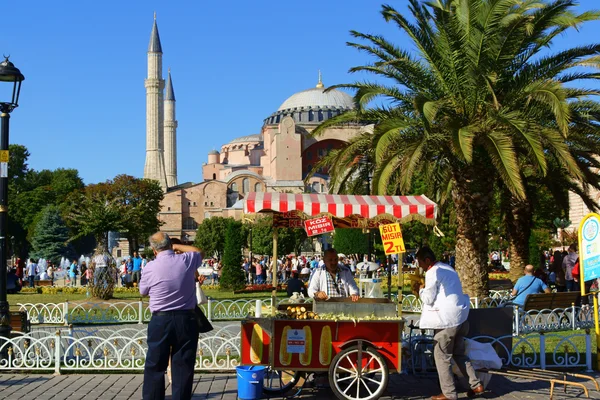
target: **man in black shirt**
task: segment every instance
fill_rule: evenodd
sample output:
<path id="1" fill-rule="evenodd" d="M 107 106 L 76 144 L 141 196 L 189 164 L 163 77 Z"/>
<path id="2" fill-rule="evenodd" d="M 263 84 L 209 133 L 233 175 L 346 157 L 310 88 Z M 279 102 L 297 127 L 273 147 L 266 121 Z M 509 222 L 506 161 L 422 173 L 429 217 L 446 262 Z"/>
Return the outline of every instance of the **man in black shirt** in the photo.
<path id="1" fill-rule="evenodd" d="M 287 285 L 287 292 L 288 296 L 292 296 L 294 292 L 302 293 L 306 297 L 308 297 L 307 291 L 305 286 L 303 282 L 298 278 L 298 276 L 297 272 L 292 272 L 292 277 L 288 280 Z"/>

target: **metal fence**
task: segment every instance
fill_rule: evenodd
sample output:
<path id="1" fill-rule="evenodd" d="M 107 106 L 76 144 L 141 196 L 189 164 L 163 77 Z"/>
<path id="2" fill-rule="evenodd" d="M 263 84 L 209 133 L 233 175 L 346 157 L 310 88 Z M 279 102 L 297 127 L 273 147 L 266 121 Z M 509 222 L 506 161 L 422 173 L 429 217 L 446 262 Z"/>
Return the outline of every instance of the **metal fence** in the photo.
<path id="1" fill-rule="evenodd" d="M 523 368 L 555 369 L 570 368 L 585 368 L 587 372 L 592 372 L 592 340 L 589 329 L 580 333 L 564 336 L 554 333 L 547 334 L 543 333 L 537 333 L 516 337 L 511 335 L 499 337 L 479 336 L 472 339 L 482 342 L 491 343 L 500 357 L 504 366 Z M 406 338 L 405 343 L 407 350 L 406 367 L 416 374 L 435 370 L 433 355 L 433 337 L 429 335 L 414 335 L 410 340 Z M 512 347 L 505 344 L 512 340 Z"/>
<path id="2" fill-rule="evenodd" d="M 150 321 L 151 313 L 148 303 L 141 300 L 136 302 L 91 302 L 74 304 L 69 302 L 55 304 L 51 303 L 18 303 L 19 310 L 27 312 L 28 318 L 32 324 L 59 324 L 70 325 L 137 323 L 142 324 Z M 543 310 L 533 310 L 525 312 L 515 307 L 513 328 L 516 335 L 533 332 L 584 329 L 591 328 L 593 324 L 593 314 L 592 309 L 585 306 L 574 306 L 563 309 Z M 263 307 L 270 307 L 273 299 L 258 299 L 214 300 L 210 299 L 208 303 L 200 306 L 210 321 L 225 321 L 242 320 L 248 315 L 260 316 Z M 508 298 L 507 292 L 492 292 L 488 298 L 471 298 L 471 308 L 477 308 L 502 307 Z M 421 300 L 413 295 L 404 295 L 400 306 L 403 313 L 417 314 L 421 312 L 422 306 Z"/>
<path id="3" fill-rule="evenodd" d="M 0 354 L 7 354 L 0 361 L 0 370 L 9 370 L 46 371 L 51 370 L 58 374 L 62 371 L 116 371 L 123 370 L 143 371 L 147 349 L 147 331 L 127 328 L 117 330 L 103 329 L 96 330 L 95 334 L 85 335 L 77 335 L 72 328 L 55 331 L 37 330 L 28 334 L 21 334 L 3 342 L 0 348 Z M 240 333 L 239 324 L 233 324 L 206 334 L 200 334 L 195 369 L 199 371 L 233 370 L 239 365 L 240 355 Z"/>
<path id="4" fill-rule="evenodd" d="M 93 334 L 81 335 L 71 329 L 47 330 L 38 330 L 9 339 L 0 345 L 0 352 L 8 356 L 0 360 L 0 370 L 10 370 L 45 371 L 59 373 L 69 371 L 143 371 L 147 349 L 147 338 L 145 330 L 136 330 L 132 328 L 114 330 L 99 328 Z M 535 368 L 585 368 L 590 371 L 592 367 L 592 342 L 589 330 L 584 332 L 563 337 L 557 334 L 534 334 L 518 337 L 509 336 L 497 338 L 482 336 L 474 340 L 493 343 L 505 366 Z M 209 333 L 200 335 L 195 367 L 196 371 L 232 371 L 239 365 L 241 356 L 241 344 L 239 324 L 231 324 Z M 410 337 L 404 336 L 402 345 L 407 351 L 403 361 L 405 367 L 418 371 L 433 368 L 432 351 L 432 337 L 420 334 Z M 505 345 L 505 339 L 512 339 L 513 343 L 512 347 Z"/>

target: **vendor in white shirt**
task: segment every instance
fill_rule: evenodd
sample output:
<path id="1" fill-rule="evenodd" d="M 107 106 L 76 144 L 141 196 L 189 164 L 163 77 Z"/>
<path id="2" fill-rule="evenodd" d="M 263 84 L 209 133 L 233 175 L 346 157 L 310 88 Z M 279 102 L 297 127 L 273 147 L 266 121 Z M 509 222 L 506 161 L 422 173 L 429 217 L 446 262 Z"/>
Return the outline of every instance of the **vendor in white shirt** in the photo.
<path id="1" fill-rule="evenodd" d="M 351 297 L 352 301 L 357 301 L 359 297 L 359 290 L 354 280 L 351 272 L 348 268 L 338 266 L 338 257 L 336 249 L 327 249 L 324 253 L 325 268 L 317 268 L 314 272 L 311 278 L 308 290 L 308 295 L 317 299 L 325 300 L 331 297 Z"/>
<path id="2" fill-rule="evenodd" d="M 439 378 L 442 394 L 432 397 L 431 400 L 453 400 L 458 398 L 451 368 L 451 360 L 454 359 L 462 374 L 469 379 L 470 388 L 466 395 L 470 397 L 484 392 L 484 388 L 477 377 L 469 359 L 465 354 L 464 338 L 470 329 L 467 319 L 469 313 L 470 301 L 468 295 L 463 293 L 462 286 L 456 271 L 447 264 L 437 261 L 435 255 L 429 247 L 423 247 L 416 254 L 419 266 L 425 270 L 425 287 L 421 287 L 419 291 L 420 298 L 423 304 L 420 322 L 420 329 L 434 329 L 434 356 Z"/>

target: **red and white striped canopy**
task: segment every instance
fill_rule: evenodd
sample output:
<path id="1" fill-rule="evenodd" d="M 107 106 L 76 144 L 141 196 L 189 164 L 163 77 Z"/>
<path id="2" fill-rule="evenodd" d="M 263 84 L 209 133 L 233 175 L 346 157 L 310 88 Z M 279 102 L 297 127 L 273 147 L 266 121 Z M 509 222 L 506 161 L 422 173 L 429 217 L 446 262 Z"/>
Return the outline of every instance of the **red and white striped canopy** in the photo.
<path id="1" fill-rule="evenodd" d="M 394 217 L 397 221 L 416 217 L 422 221 L 434 223 L 437 212 L 437 204 L 423 195 L 417 196 L 370 196 L 348 195 L 312 194 L 296 194 L 272 192 L 249 192 L 243 201 L 244 213 L 248 214 L 271 211 L 280 213 L 294 211 L 301 211 L 308 216 L 315 216 L 321 214 L 329 214 L 337 218 L 344 218 L 354 215 L 369 219 L 386 214 Z"/>

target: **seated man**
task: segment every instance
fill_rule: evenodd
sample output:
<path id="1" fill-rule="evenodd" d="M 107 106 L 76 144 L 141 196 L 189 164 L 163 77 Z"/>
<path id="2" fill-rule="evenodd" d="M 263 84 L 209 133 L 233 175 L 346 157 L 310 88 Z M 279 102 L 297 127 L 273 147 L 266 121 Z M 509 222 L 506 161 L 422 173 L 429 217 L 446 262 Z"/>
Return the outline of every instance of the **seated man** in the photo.
<path id="1" fill-rule="evenodd" d="M 325 300 L 331 297 L 351 297 L 352 301 L 357 301 L 359 297 L 359 290 L 353 278 L 351 271 L 347 268 L 338 264 L 338 257 L 336 249 L 327 249 L 324 254 L 324 258 L 325 268 L 317 268 L 314 272 L 311 278 L 308 291 L 308 296 L 321 300 Z"/>
<path id="2" fill-rule="evenodd" d="M 287 292 L 288 296 L 292 296 L 294 292 L 301 293 L 305 296 L 307 296 L 307 291 L 303 281 L 300 280 L 298 276 L 297 272 L 292 272 L 291 279 L 288 280 L 287 285 Z"/>
<path id="3" fill-rule="evenodd" d="M 14 294 L 19 293 L 22 287 L 21 279 L 17 276 L 16 271 L 15 269 L 11 269 L 7 275 L 6 287 L 8 295 L 9 294 Z"/>
<path id="4" fill-rule="evenodd" d="M 534 276 L 534 267 L 531 265 L 527 265 L 524 269 L 525 276 L 521 277 L 516 283 L 511 294 L 514 298 L 512 302 L 520 307 L 524 307 L 525 300 L 528 294 L 547 293 L 551 292 L 545 283 L 540 279 Z"/>

